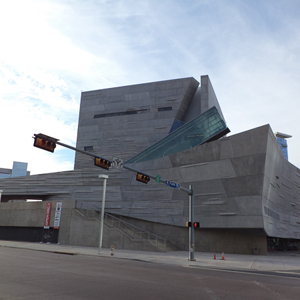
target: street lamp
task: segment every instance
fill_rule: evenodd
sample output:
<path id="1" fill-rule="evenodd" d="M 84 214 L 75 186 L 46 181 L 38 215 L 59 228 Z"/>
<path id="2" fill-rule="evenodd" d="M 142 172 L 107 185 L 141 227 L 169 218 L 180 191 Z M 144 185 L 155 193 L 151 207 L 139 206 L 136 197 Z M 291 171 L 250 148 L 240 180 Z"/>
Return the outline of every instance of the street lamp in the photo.
<path id="1" fill-rule="evenodd" d="M 189 260 L 191 261 L 195 261 L 194 254 L 195 250 L 194 237 L 194 226 L 195 228 L 194 219 L 194 199 L 193 186 L 191 185 L 189 185 L 189 190 L 190 188 L 191 193 L 189 196 L 189 221 L 191 225 L 190 227 L 189 225 Z"/>
<path id="2" fill-rule="evenodd" d="M 195 246 L 194 245 L 194 227 L 198 227 L 200 226 L 198 222 L 194 222 L 194 197 L 193 188 L 191 184 L 188 189 L 183 187 L 178 183 L 166 180 L 162 180 L 160 175 L 153 176 L 153 175 L 143 173 L 138 170 L 123 164 L 123 160 L 119 158 L 114 158 L 113 161 L 104 158 L 80 149 L 62 143 L 57 139 L 40 133 L 38 134 L 34 134 L 34 140 L 35 138 L 34 146 L 48 151 L 53 152 L 56 146 L 56 144 L 76 151 L 93 157 L 94 159 L 94 164 L 99 167 L 103 168 L 107 170 L 112 166 L 119 168 L 120 167 L 136 173 L 136 180 L 142 182 L 146 184 L 150 181 L 150 178 L 155 179 L 155 181 L 161 183 L 165 183 L 169 187 L 175 188 L 185 192 L 189 195 L 189 222 L 188 220 L 189 228 L 189 260 L 193 261 L 194 259 Z M 101 219 L 99 250 L 98 254 L 101 254 L 102 241 L 103 237 L 104 213 L 105 203 L 106 185 L 106 181 L 108 178 L 108 176 L 103 174 L 98 177 L 104 179 L 103 188 Z M 0 202 L 1 200 L 1 190 L 0 192 Z"/>
<path id="3" fill-rule="evenodd" d="M 100 231 L 99 245 L 99 249 L 98 254 L 101 254 L 102 242 L 103 238 L 103 234 L 104 218 L 105 201 L 106 189 L 106 182 L 108 178 L 108 175 L 106 175 L 102 174 L 98 177 L 104 179 L 103 186 L 102 206 L 101 213 Z"/>

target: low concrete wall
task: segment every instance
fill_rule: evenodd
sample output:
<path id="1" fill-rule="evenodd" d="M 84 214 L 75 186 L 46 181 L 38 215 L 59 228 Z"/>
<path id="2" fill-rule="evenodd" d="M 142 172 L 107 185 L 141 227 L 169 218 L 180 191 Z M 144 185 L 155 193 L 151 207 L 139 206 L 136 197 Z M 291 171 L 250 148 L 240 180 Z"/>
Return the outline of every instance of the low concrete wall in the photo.
<path id="1" fill-rule="evenodd" d="M 44 226 L 45 217 L 47 202 L 44 201 L 40 202 L 32 202 L 18 201 L 16 202 L 8 202 L 0 204 L 0 226 L 7 227 L 32 227 L 43 228 Z M 66 244 L 68 244 L 69 240 L 70 230 L 70 225 L 72 218 L 73 212 L 75 208 L 75 200 L 66 201 L 62 203 L 61 219 L 59 233 L 59 242 Z M 54 223 L 56 205 L 57 201 L 53 201 L 52 205 L 50 223 L 50 227 L 53 227 Z"/>
<path id="2" fill-rule="evenodd" d="M 247 230 L 242 231 L 225 229 L 207 229 L 197 228 L 195 231 L 195 247 L 196 251 L 204 252 L 254 254 L 254 248 L 258 249 L 256 254 L 267 255 L 267 244 L 266 237 L 262 232 Z M 62 202 L 61 220 L 58 241 L 62 244 L 76 245 L 98 247 L 99 243 L 100 224 L 98 220 L 87 218 L 75 209 L 75 200 L 67 200 Z M 42 228 L 44 225 L 45 214 L 47 202 L 13 202 L 9 203 L 1 203 L 0 208 L 0 226 L 15 227 L 37 227 Z M 126 221 L 143 229 L 164 238 L 182 250 L 188 250 L 189 244 L 188 228 L 168 225 L 129 218 L 121 217 Z M 108 248 L 113 244 L 115 248 L 132 250 L 151 251 L 155 250 L 151 246 L 143 242 L 135 242 L 119 230 L 112 228 L 108 228 L 104 226 L 103 243 L 103 247 Z M 54 221 L 56 202 L 53 202 L 52 207 L 50 223 L 50 227 L 53 227 Z"/>
<path id="3" fill-rule="evenodd" d="M 69 245 L 76 245 L 96 247 L 99 247 L 100 227 L 100 222 L 96 219 L 91 219 L 87 218 L 75 209 L 75 200 L 66 200 L 62 202 L 61 219 L 58 239 L 59 243 Z M 44 224 L 46 208 L 47 202 L 30 202 L 19 201 L 15 202 L 11 202 L 1 203 L 0 208 L 0 227 L 5 227 L 14 228 L 16 229 L 30 227 L 43 228 Z M 133 241 L 118 229 L 104 227 L 103 236 L 103 248 L 109 248 L 112 244 L 117 249 L 122 249 L 148 251 L 152 251 L 155 249 L 141 241 Z M 50 223 L 50 227 L 53 227 L 55 214 L 56 201 L 52 203 Z"/>
<path id="4" fill-rule="evenodd" d="M 100 222 L 96 219 L 91 219 L 87 218 L 78 211 L 73 209 L 70 226 L 70 232 L 69 239 L 65 244 L 88 246 L 95 247 L 99 247 L 100 229 Z M 110 248 L 112 244 L 116 249 L 138 250 L 143 251 L 151 251 L 156 250 L 146 243 L 141 241 L 134 241 L 118 229 L 116 228 L 109 228 L 104 225 L 103 232 L 103 237 L 102 246 L 105 248 Z"/>
<path id="5" fill-rule="evenodd" d="M 195 250 L 201 252 L 214 252 L 219 253 L 224 252 L 228 253 L 249 254 L 254 254 L 254 248 L 258 249 L 255 254 L 262 255 L 267 255 L 267 238 L 263 231 L 256 230 L 241 230 L 219 229 L 207 229 L 197 228 L 194 230 L 195 244 Z M 126 221 L 143 229 L 156 234 L 161 237 L 166 239 L 180 249 L 188 251 L 189 247 L 189 233 L 187 227 L 180 227 L 157 223 L 122 217 Z"/>
<path id="6" fill-rule="evenodd" d="M 0 226 L 13 226 L 36 227 L 44 227 L 45 214 L 46 210 L 47 202 L 52 202 L 52 206 L 50 222 L 50 226 L 53 226 L 54 222 L 55 213 L 55 209 L 57 201 L 26 202 L 24 201 L 18 201 L 14 202 L 6 202 L 0 204 Z M 69 201 L 63 201 L 62 207 L 61 222 L 61 226 L 68 224 L 71 211 L 75 208 L 75 203 L 74 199 Z"/>

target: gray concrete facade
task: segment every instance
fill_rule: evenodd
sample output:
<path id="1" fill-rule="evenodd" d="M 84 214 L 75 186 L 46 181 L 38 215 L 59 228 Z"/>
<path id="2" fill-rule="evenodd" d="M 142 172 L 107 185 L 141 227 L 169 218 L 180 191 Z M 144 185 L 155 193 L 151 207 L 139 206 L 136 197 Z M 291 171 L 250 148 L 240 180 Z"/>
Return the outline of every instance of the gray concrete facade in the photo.
<path id="1" fill-rule="evenodd" d="M 197 89 L 199 84 L 195 79 L 191 78 L 182 79 L 108 89 L 85 92 L 82 93 L 77 139 L 77 147 L 83 150 L 86 147 L 93 147 L 92 153 L 100 153 L 104 157 L 110 158 L 114 156 L 121 158 L 125 161 L 143 150 L 167 135 L 169 132 L 175 119 L 182 120 Z M 86 168 L 90 159 L 80 153 L 76 153 L 75 164 L 75 169 Z M 126 112 L 133 112 L 125 116 Z M 111 116 L 104 117 L 110 113 Z"/>
<path id="2" fill-rule="evenodd" d="M 259 248 L 260 254 L 266 254 L 267 248 L 266 237 L 293 239 L 300 239 L 300 170 L 287 161 L 279 147 L 269 124 L 201 145 L 193 148 L 154 160 L 130 164 L 134 168 L 153 175 L 161 175 L 161 178 L 179 183 L 186 188 L 193 184 L 195 203 L 195 221 L 200 222 L 201 228 L 195 232 L 196 249 L 203 251 L 223 251 L 239 253 L 252 253 L 253 248 Z M 168 135 L 175 121 L 186 123 L 215 106 L 224 120 L 224 117 L 208 76 L 201 76 L 200 84 L 193 78 L 186 78 L 86 92 L 82 92 L 77 141 L 77 148 L 110 159 L 117 157 L 125 161 L 141 152 Z M 136 181 L 135 174 L 126 170 L 111 169 L 107 171 L 94 166 L 91 157 L 76 152 L 74 171 L 10 178 L 0 180 L 0 189 L 3 190 L 2 201 L 6 202 L 13 199 L 41 199 L 45 201 L 73 201 L 75 207 L 100 211 L 102 192 L 102 182 L 98 177 L 99 173 L 109 175 L 107 183 L 106 211 L 165 238 L 181 249 L 186 249 L 188 244 L 186 223 L 189 211 L 187 194 L 151 180 L 147 185 Z M 94 234 L 98 225 L 78 216 L 69 218 L 71 239 L 63 238 L 70 244 L 96 245 Z"/>

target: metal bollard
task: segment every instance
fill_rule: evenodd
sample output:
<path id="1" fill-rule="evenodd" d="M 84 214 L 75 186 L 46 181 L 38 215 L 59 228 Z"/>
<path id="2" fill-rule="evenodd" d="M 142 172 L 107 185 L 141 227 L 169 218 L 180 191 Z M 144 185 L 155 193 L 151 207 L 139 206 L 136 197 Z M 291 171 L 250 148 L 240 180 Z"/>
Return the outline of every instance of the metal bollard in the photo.
<path id="1" fill-rule="evenodd" d="M 114 251 L 115 249 L 113 245 L 111 245 L 111 256 L 114 256 Z"/>

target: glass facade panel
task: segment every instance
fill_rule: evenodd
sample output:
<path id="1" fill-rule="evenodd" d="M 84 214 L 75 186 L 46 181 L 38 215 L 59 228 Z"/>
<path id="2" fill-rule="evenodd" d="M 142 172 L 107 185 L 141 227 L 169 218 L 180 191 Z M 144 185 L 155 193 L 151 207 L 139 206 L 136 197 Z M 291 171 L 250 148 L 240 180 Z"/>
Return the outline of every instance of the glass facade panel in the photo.
<path id="1" fill-rule="evenodd" d="M 276 138 L 279 145 L 282 151 L 282 152 L 287 160 L 288 160 L 288 154 L 287 145 L 287 141 L 283 138 L 278 137 Z"/>
<path id="2" fill-rule="evenodd" d="M 217 109 L 214 107 L 203 114 L 171 133 L 166 137 L 129 160 L 125 163 L 127 164 L 151 160 L 177 153 L 218 138 L 230 132 L 220 115 Z"/>

